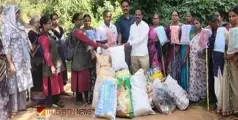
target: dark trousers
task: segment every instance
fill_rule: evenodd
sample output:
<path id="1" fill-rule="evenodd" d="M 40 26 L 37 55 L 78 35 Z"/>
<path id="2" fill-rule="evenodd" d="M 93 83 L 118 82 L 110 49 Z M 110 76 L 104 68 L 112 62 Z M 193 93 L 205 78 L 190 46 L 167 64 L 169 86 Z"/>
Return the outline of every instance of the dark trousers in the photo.
<path id="1" fill-rule="evenodd" d="M 48 105 L 57 104 L 59 102 L 60 96 L 61 95 L 52 95 L 51 84 L 50 78 L 48 78 L 48 90 L 47 103 Z"/>
<path id="2" fill-rule="evenodd" d="M 224 53 L 215 51 L 213 51 L 213 68 L 214 76 L 217 77 L 218 73 L 218 69 L 220 68 L 222 74 L 223 74 L 224 64 Z"/>
<path id="3" fill-rule="evenodd" d="M 209 49 L 208 52 L 208 68 L 209 66 L 208 71 L 209 78 L 208 76 L 209 82 L 209 96 L 210 104 L 215 104 L 217 101 L 215 93 L 214 84 L 214 79 L 213 64 L 213 56 L 212 58 L 213 54 L 213 50 Z"/>
<path id="4" fill-rule="evenodd" d="M 131 51 L 132 47 L 128 47 L 130 48 L 126 48 L 124 49 L 125 53 L 125 60 L 130 70 L 131 64 Z"/>

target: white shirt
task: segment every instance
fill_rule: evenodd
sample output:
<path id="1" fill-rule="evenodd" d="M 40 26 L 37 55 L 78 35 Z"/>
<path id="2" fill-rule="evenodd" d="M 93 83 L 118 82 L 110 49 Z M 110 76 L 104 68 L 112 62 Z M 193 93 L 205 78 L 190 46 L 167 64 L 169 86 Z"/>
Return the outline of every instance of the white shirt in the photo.
<path id="1" fill-rule="evenodd" d="M 148 41 L 148 37 L 149 27 L 147 23 L 143 21 L 142 21 L 137 25 L 135 21 L 135 23 L 131 25 L 130 30 L 129 40 L 128 41 L 132 47 L 131 56 L 144 56 L 148 55 L 148 46 L 147 48 Z"/>
<path id="2" fill-rule="evenodd" d="M 227 42 L 229 38 L 229 34 L 225 27 L 219 27 L 217 30 L 216 39 L 215 40 L 214 47 L 214 51 L 219 52 L 220 52 L 224 53 L 225 51 L 225 46 L 226 40 Z"/>
<path id="3" fill-rule="evenodd" d="M 114 24 L 110 23 L 109 27 L 106 25 L 105 25 L 104 21 L 101 26 L 96 30 L 96 41 L 102 41 L 107 40 L 107 36 L 106 31 L 108 28 L 112 30 L 114 34 L 115 40 L 117 40 L 117 35 L 118 35 L 116 26 Z"/>

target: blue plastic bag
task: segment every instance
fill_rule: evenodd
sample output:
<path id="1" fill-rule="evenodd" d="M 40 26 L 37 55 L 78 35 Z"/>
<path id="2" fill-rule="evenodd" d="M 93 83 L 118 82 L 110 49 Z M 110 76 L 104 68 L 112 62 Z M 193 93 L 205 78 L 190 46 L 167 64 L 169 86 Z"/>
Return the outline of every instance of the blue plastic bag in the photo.
<path id="1" fill-rule="evenodd" d="M 96 117 L 110 119 L 115 119 L 116 114 L 117 100 L 117 87 L 115 82 L 108 80 L 104 80 L 100 86 L 99 91 L 99 98 L 96 106 L 95 115 Z"/>

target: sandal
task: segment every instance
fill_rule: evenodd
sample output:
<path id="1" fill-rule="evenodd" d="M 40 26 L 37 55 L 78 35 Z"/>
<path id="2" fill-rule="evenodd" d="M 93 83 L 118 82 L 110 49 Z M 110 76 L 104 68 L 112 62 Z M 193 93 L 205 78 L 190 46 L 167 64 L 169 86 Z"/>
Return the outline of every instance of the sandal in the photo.
<path id="1" fill-rule="evenodd" d="M 80 107 L 82 104 L 83 106 L 83 103 L 78 101 L 74 103 L 76 104 L 74 105 L 76 105 Z"/>
<path id="2" fill-rule="evenodd" d="M 63 102 L 59 101 L 61 102 L 59 102 L 53 105 L 59 106 L 57 107 L 63 108 L 65 106 Z"/>

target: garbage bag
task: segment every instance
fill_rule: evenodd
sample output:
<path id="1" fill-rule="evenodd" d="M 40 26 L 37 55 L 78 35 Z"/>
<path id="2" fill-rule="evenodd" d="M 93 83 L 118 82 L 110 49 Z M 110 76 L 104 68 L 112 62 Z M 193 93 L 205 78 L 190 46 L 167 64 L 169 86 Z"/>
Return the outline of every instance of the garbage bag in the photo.
<path id="1" fill-rule="evenodd" d="M 164 77 L 162 72 L 160 72 L 162 71 L 157 68 L 150 68 L 148 72 L 150 80 L 152 81 L 156 79 L 164 80 L 163 79 Z"/>
<path id="2" fill-rule="evenodd" d="M 146 90 L 146 77 L 143 69 L 141 69 L 137 71 L 131 78 L 132 93 L 132 97 L 133 107 L 135 117 L 148 115 L 153 114 L 155 114 L 156 113 L 152 110 Z"/>
<path id="3" fill-rule="evenodd" d="M 185 110 L 189 105 L 189 100 L 187 92 L 178 84 L 176 80 L 174 80 L 169 74 L 166 79 L 165 84 L 167 85 L 170 92 L 168 93 L 174 98 L 176 106 L 181 110 Z"/>
<path id="4" fill-rule="evenodd" d="M 116 71 L 122 70 L 124 69 L 128 69 L 128 66 L 126 62 L 125 63 L 125 59 L 124 46 L 116 46 L 118 47 L 113 47 L 109 48 L 110 54 L 112 61 L 112 68 Z"/>
<path id="5" fill-rule="evenodd" d="M 154 81 L 153 86 L 153 103 L 157 111 L 158 111 L 163 114 L 167 114 L 166 115 L 170 114 L 175 111 L 176 107 L 174 99 L 169 93 L 169 92 L 168 88 L 166 84 L 161 83 L 161 81 L 157 79 L 157 80 Z"/>
<path id="6" fill-rule="evenodd" d="M 92 107 L 95 108 L 96 105 L 98 100 L 99 92 L 99 87 L 103 80 L 107 79 L 109 80 L 116 81 L 115 77 L 115 73 L 113 69 L 111 68 L 110 57 L 111 56 L 101 55 L 100 55 L 96 53 L 97 62 L 96 65 L 96 70 L 97 76 L 94 88 L 93 95 Z"/>
<path id="7" fill-rule="evenodd" d="M 118 83 L 117 86 L 117 111 L 116 116 L 121 117 L 133 118 L 134 117 L 132 101 L 131 88 L 131 86 L 130 82 L 131 76 L 129 70 L 122 70 L 124 71 L 120 71 L 116 73 L 117 83 Z"/>
<path id="8" fill-rule="evenodd" d="M 100 86 L 99 97 L 96 107 L 95 114 L 96 117 L 110 119 L 115 119 L 116 115 L 117 99 L 117 87 L 116 83 L 110 80 L 104 80 Z"/>

